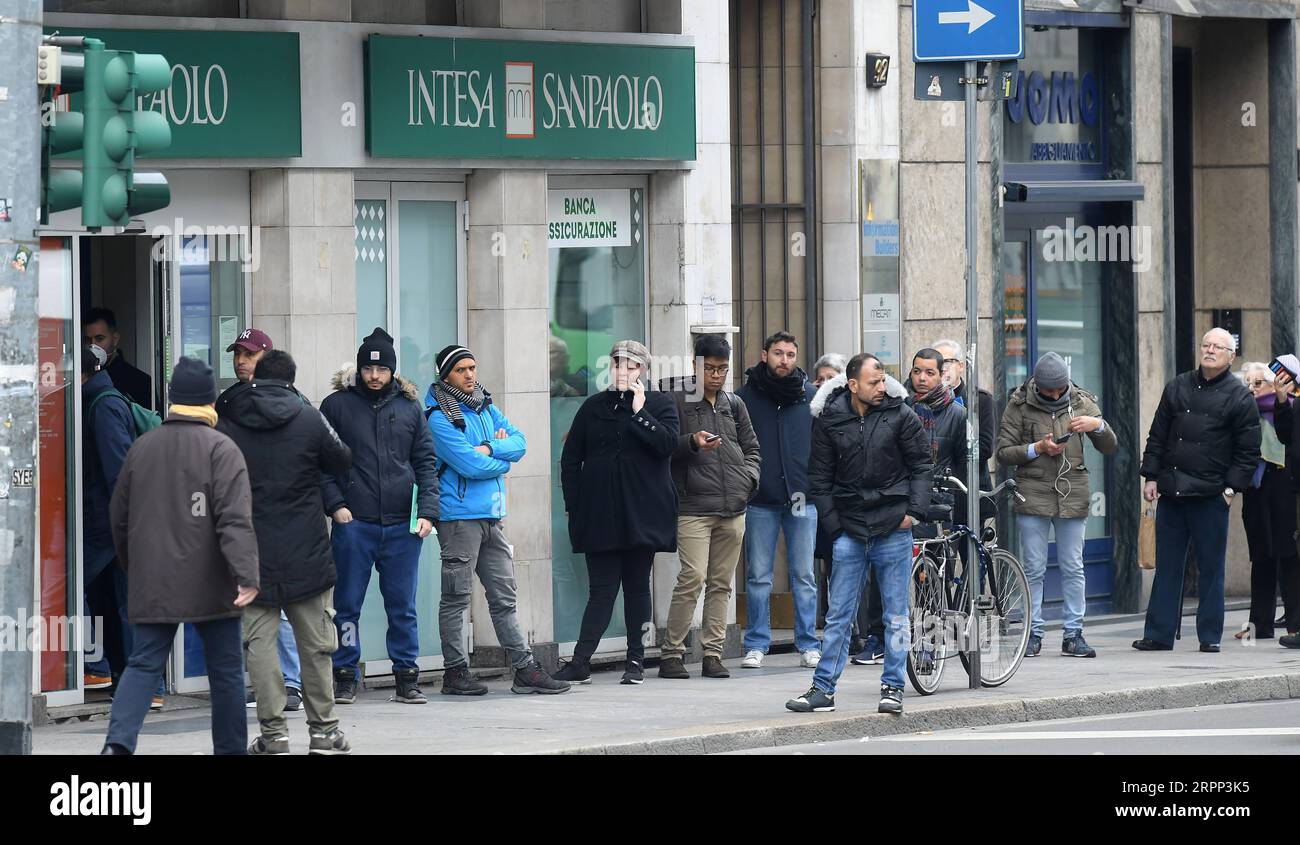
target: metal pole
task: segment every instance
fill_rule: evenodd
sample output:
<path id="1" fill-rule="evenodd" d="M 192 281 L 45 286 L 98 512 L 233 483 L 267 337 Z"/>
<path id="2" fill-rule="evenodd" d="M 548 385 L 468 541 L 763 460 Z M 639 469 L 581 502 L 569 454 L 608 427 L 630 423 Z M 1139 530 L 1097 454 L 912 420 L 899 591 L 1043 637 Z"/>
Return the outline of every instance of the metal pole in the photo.
<path id="1" fill-rule="evenodd" d="M 975 612 L 975 599 L 980 586 L 980 567 L 977 544 L 979 527 L 979 460 L 978 365 L 977 354 L 978 340 L 979 288 L 977 272 L 978 232 L 978 201 L 977 178 L 978 173 L 977 128 L 977 62 L 970 61 L 965 64 L 965 174 L 967 333 L 966 378 L 967 438 L 967 520 L 974 532 L 969 542 L 967 569 L 963 576 L 967 585 L 969 631 L 969 685 L 973 690 L 981 687 L 981 676 L 979 629 Z"/>
<path id="2" fill-rule="evenodd" d="M 33 655 L 30 649 L 28 619 L 34 616 L 35 514 L 35 487 L 10 487 L 12 470 L 34 468 L 37 439 L 37 305 L 39 241 L 36 235 L 40 186 L 41 147 L 37 79 L 37 55 L 41 40 L 42 0 L 16 0 L 5 7 L 14 16 L 0 15 L 0 54 L 12 58 L 0 64 L 0 90 L 8 93 L 0 99 L 0 125 L 9 126 L 11 142 L 0 146 L 0 196 L 10 200 L 10 222 L 0 222 L 0 299 L 12 297 L 12 309 L 0 323 L 0 453 L 5 455 L 0 468 L 0 526 L 0 630 L 0 675 L 0 755 L 31 754 Z"/>

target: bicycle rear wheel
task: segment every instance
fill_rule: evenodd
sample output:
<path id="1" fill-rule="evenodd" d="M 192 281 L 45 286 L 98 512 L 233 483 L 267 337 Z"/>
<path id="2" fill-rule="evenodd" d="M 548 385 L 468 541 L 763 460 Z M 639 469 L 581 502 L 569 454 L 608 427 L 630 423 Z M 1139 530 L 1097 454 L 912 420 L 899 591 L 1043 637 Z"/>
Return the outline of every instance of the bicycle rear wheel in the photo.
<path id="1" fill-rule="evenodd" d="M 1001 686 L 1013 676 L 1024 658 L 1031 627 L 1031 609 L 1028 583 L 1021 564 L 1015 556 L 1005 549 L 995 549 L 991 554 L 991 565 L 982 568 L 980 589 L 976 599 L 981 651 L 981 685 L 987 687 Z M 960 658 L 969 673 L 969 656 L 963 651 Z"/>
<path id="2" fill-rule="evenodd" d="M 943 580 L 938 566 L 929 554 L 922 554 L 914 560 L 909 583 L 909 598 L 911 642 L 907 655 L 907 673 L 912 686 L 922 695 L 931 695 L 939 688 L 948 650 L 943 624 L 944 596 Z"/>

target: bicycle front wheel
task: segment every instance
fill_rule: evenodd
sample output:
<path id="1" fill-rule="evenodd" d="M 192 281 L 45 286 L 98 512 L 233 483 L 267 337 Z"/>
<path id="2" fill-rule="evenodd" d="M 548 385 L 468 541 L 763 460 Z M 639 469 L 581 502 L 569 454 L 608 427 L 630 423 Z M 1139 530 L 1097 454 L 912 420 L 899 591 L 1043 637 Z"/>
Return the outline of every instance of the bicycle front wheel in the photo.
<path id="1" fill-rule="evenodd" d="M 912 686 L 922 695 L 932 695 L 939 688 L 947 654 L 947 645 L 943 623 L 944 599 L 944 586 L 939 567 L 930 555 L 922 554 L 914 560 L 909 583 L 911 642 L 907 655 L 907 673 Z"/>
<path id="2" fill-rule="evenodd" d="M 1031 607 L 1028 583 L 1021 564 L 1015 556 L 1005 549 L 995 549 L 991 554 L 990 566 L 982 567 L 980 590 L 976 600 L 981 652 L 981 686 L 992 687 L 1003 685 L 1015 674 L 1025 655 L 1031 628 Z M 969 673 L 969 656 L 964 651 L 961 656 L 963 664 Z"/>

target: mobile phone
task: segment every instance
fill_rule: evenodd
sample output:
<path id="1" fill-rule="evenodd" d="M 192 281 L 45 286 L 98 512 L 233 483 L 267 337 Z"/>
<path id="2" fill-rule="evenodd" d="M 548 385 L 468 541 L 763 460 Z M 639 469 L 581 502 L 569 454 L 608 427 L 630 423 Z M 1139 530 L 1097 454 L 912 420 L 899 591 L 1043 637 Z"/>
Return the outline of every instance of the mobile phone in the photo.
<path id="1" fill-rule="evenodd" d="M 1074 436 L 1075 432 L 1071 431 L 1068 431 L 1063 434 L 1053 436 L 1053 442 L 1059 445 L 1066 443 Z"/>
<path id="2" fill-rule="evenodd" d="M 721 439 L 722 434 L 715 434 L 705 438 L 705 442 L 710 443 L 715 442 Z"/>

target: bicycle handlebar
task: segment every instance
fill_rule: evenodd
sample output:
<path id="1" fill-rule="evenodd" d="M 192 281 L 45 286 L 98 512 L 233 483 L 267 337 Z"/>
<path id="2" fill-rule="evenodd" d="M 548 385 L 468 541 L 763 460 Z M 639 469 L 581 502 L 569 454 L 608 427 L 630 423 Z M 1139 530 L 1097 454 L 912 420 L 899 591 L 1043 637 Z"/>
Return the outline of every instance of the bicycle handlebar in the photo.
<path id="1" fill-rule="evenodd" d="M 1004 488 L 1010 490 L 1021 503 L 1026 501 L 1022 494 L 1018 493 L 1016 481 L 1012 478 L 1008 478 L 990 491 L 980 491 L 979 495 L 983 498 L 992 499 L 1002 492 Z M 955 487 L 963 494 L 968 494 L 968 489 L 964 483 L 956 477 L 949 476 L 941 480 L 943 484 Z"/>

